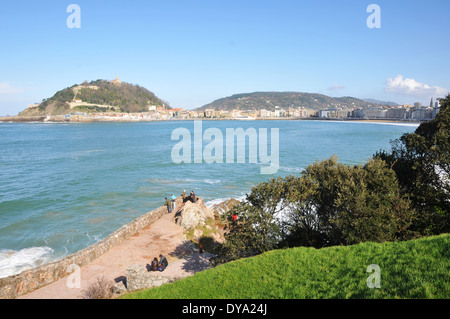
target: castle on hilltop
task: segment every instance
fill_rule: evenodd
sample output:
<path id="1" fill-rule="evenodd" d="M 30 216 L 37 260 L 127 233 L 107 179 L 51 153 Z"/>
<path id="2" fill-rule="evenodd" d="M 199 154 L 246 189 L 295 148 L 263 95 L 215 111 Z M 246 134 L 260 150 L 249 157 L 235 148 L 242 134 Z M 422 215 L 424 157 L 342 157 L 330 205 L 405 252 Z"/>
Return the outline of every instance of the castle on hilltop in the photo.
<path id="1" fill-rule="evenodd" d="M 117 85 L 119 85 L 123 82 L 119 80 L 118 74 L 117 73 L 116 79 L 110 81 L 110 83 Z"/>

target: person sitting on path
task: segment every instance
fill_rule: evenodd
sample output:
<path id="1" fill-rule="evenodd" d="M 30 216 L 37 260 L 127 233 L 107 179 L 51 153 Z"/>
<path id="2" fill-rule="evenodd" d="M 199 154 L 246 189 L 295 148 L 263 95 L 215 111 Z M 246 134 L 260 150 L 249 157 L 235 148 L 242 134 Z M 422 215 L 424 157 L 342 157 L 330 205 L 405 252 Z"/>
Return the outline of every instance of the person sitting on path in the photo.
<path id="1" fill-rule="evenodd" d="M 151 271 L 157 271 L 158 269 L 158 261 L 156 257 L 155 257 L 151 264 Z"/>
<path id="2" fill-rule="evenodd" d="M 165 198 L 165 205 L 167 205 L 168 214 L 169 213 L 171 213 L 172 209 L 172 204 L 170 200 L 166 197 Z"/>
<path id="3" fill-rule="evenodd" d="M 160 271 L 164 271 L 164 269 L 168 266 L 168 262 L 166 258 L 161 254 L 159 255 L 160 259 L 158 267 L 159 272 Z"/>

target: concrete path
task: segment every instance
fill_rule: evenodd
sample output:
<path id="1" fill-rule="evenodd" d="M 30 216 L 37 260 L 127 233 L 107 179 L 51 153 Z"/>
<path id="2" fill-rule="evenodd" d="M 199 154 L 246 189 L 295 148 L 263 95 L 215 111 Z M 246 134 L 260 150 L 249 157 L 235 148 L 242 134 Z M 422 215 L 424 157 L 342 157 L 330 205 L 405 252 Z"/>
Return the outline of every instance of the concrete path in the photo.
<path id="1" fill-rule="evenodd" d="M 168 260 L 169 265 L 165 271 L 157 274 L 168 276 L 176 276 L 183 277 L 191 275 L 198 271 L 209 268 L 209 264 L 205 262 L 205 258 L 198 254 L 198 250 L 191 242 L 186 240 L 184 233 L 184 229 L 174 222 L 174 213 L 166 215 L 109 250 L 109 251 L 86 266 L 80 267 L 81 283 L 80 288 L 69 288 L 73 282 L 71 275 L 23 296 L 17 299 L 76 299 L 83 298 L 83 290 L 87 289 L 91 283 L 95 282 L 97 278 L 104 277 L 112 283 L 115 283 L 115 279 L 126 275 L 126 268 L 134 264 L 150 265 L 152 260 L 157 257 L 159 261 L 159 254 L 165 255 Z"/>

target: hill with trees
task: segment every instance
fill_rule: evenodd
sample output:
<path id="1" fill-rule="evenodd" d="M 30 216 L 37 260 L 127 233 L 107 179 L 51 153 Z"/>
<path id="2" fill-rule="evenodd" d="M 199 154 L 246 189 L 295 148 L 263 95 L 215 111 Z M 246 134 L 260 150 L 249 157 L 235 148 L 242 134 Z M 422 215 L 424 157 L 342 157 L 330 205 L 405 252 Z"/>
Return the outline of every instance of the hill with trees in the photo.
<path id="1" fill-rule="evenodd" d="M 309 109 L 316 110 L 340 107 L 344 108 L 363 107 L 375 106 L 380 104 L 351 97 L 332 97 L 321 94 L 313 93 L 289 92 L 255 92 L 251 93 L 238 94 L 216 100 L 197 109 L 198 110 L 212 109 L 231 110 L 235 109 L 246 110 L 257 110 L 264 109 L 274 111 L 277 107 L 283 109 L 303 107 Z"/>
<path id="2" fill-rule="evenodd" d="M 72 86 L 56 92 L 51 98 L 45 99 L 38 105 L 23 111 L 19 115 L 24 116 L 47 115 L 63 115 L 72 112 L 80 111 L 88 113 L 93 112 L 109 111 L 134 113 L 148 111 L 150 106 L 163 107 L 170 109 L 169 104 L 159 98 L 152 92 L 140 86 L 127 83 L 116 80 L 110 81 L 100 79 L 95 81 L 85 82 L 80 85 L 76 84 Z"/>

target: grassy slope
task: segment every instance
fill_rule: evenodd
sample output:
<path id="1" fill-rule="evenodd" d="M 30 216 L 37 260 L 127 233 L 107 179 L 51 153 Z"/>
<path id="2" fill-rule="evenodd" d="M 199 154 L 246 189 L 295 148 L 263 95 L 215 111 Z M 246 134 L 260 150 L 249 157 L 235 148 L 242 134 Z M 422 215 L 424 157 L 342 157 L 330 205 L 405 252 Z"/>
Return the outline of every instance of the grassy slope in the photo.
<path id="1" fill-rule="evenodd" d="M 309 298 L 450 298 L 450 234 L 435 236 L 411 241 L 392 243 L 366 243 L 350 246 L 333 247 L 318 249 L 304 247 L 271 251 L 258 256 L 228 263 L 176 282 L 152 289 L 128 294 L 123 298 L 144 298 L 231 299 L 236 298 L 251 299 L 294 298 L 298 299 Z M 370 264 L 378 264 L 381 270 L 381 289 L 368 289 L 367 278 L 371 275 L 365 271 Z"/>

